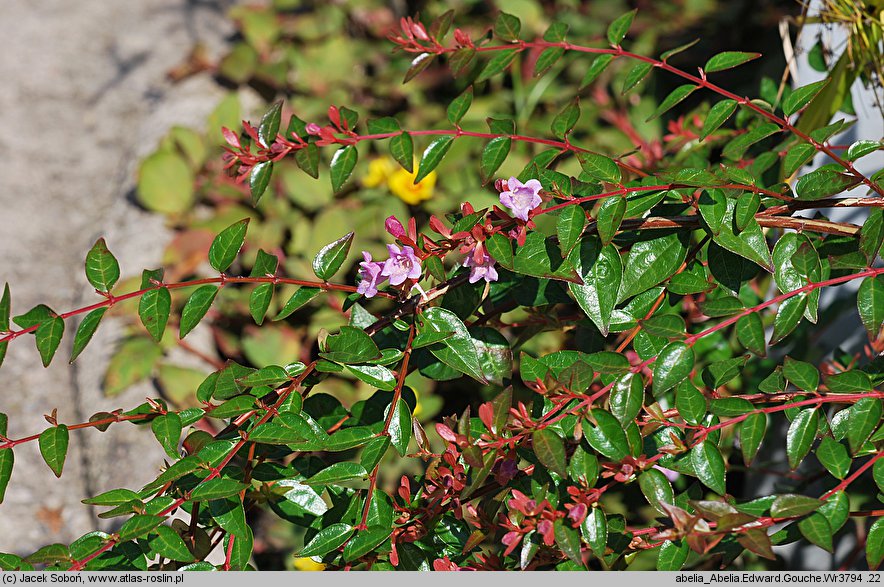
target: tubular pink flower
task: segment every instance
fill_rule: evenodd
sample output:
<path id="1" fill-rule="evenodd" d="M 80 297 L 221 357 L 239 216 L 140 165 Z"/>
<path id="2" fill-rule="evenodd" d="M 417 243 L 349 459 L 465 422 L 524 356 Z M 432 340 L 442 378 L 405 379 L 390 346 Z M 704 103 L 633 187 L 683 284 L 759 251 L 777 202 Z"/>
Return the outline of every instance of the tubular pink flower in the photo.
<path id="1" fill-rule="evenodd" d="M 400 249 L 398 246 L 390 244 L 387 248 L 391 257 L 384 263 L 381 275 L 385 277 L 389 277 L 390 284 L 395 286 L 403 283 L 408 279 L 418 280 L 421 275 L 421 270 L 420 259 L 414 254 L 414 250 L 409 246 L 404 246 Z"/>
<path id="2" fill-rule="evenodd" d="M 507 191 L 500 192 L 500 203 L 511 210 L 513 216 L 527 222 L 529 218 L 529 212 L 536 208 L 542 203 L 542 199 L 539 194 L 542 187 L 538 179 L 531 179 L 523 184 L 515 177 L 511 177 L 507 182 Z"/>
<path id="3" fill-rule="evenodd" d="M 493 282 L 498 280 L 498 274 L 494 266 L 497 262 L 488 253 L 483 250 L 479 261 L 476 260 L 474 251 L 469 252 L 462 266 L 471 268 L 469 280 L 470 283 L 475 283 L 481 279 L 485 279 L 486 282 Z"/>
<path id="4" fill-rule="evenodd" d="M 373 262 L 370 253 L 363 251 L 364 262 L 360 262 L 359 276 L 360 280 L 357 289 L 357 293 L 361 294 L 368 298 L 374 297 L 378 292 L 377 286 L 387 279 L 381 275 L 383 264 L 379 262 Z"/>

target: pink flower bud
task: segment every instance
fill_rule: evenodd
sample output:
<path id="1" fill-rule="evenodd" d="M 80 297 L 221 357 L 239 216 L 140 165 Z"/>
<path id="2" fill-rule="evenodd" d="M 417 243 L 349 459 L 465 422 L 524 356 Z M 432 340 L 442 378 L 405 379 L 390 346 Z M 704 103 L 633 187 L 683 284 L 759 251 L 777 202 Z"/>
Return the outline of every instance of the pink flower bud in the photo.
<path id="1" fill-rule="evenodd" d="M 406 235 L 405 229 L 401 223 L 395 216 L 391 215 L 385 221 L 385 230 L 395 238 L 400 238 Z"/>
<path id="2" fill-rule="evenodd" d="M 306 126 L 306 132 L 311 135 L 318 136 L 321 132 L 321 128 L 318 124 L 314 123 L 308 123 Z"/>

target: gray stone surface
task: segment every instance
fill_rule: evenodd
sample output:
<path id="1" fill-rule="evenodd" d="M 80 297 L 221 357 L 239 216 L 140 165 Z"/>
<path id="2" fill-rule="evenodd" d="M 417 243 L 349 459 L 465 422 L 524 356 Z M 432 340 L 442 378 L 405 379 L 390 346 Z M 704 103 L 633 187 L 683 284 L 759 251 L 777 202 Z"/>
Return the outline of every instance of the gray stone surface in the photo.
<path id="1" fill-rule="evenodd" d="M 218 56 L 233 28 L 224 15 L 234 0 L 12 0 L 5 2 L 0 27 L 4 48 L 0 61 L 0 235 L 0 285 L 10 282 L 14 315 L 42 302 L 61 312 L 97 301 L 83 274 L 83 256 L 98 237 L 104 235 L 127 276 L 158 263 L 168 234 L 163 219 L 138 209 L 130 202 L 138 159 L 151 151 L 172 124 L 201 125 L 223 93 L 206 74 L 172 85 L 165 73 L 183 61 L 198 41 Z M 63 477 L 56 480 L 41 459 L 34 441 L 15 448 L 16 465 L 5 501 L 0 508 L 0 552 L 28 553 L 45 544 L 70 541 L 90 530 L 112 528 L 79 500 L 114 487 L 138 487 L 158 471 L 164 457 L 148 430 L 120 423 L 102 434 L 94 430 L 74 431 Z M 112 399 L 103 397 L 99 383 L 119 335 L 119 325 L 105 324 L 75 366 L 67 365 L 76 321 L 69 321 L 65 339 L 51 368 L 43 369 L 30 335 L 14 341 L 0 373 L 0 411 L 9 415 L 9 434 L 13 439 L 41 432 L 47 425 L 42 416 L 56 408 L 61 423 L 81 422 L 97 411 L 133 407 L 156 393 L 147 383 Z"/>

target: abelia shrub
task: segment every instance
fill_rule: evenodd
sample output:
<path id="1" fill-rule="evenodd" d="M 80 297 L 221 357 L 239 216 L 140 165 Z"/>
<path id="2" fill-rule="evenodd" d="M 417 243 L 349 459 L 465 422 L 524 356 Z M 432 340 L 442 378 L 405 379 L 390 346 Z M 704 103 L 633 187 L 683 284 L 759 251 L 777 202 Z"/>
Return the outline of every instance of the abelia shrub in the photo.
<path id="1" fill-rule="evenodd" d="M 52 544 L 28 556 L 0 554 L 3 569 L 244 569 L 253 566 L 254 511 L 286 520 L 303 537 L 296 556 L 326 568 L 379 570 L 622 569 L 643 564 L 662 570 L 758 565 L 777 558 L 779 546 L 801 540 L 829 552 L 851 532 L 865 537 L 844 564 L 878 566 L 884 556 L 884 431 L 882 417 L 884 287 L 881 171 L 865 176 L 854 162 L 882 148 L 876 139 L 836 147 L 829 139 L 849 125 L 844 120 L 806 128 L 804 116 L 831 108 L 822 82 L 784 91 L 778 103 L 744 97 L 726 89 L 726 72 L 759 56 L 732 50 L 710 58 L 695 75 L 668 63 L 679 48 L 656 59 L 624 49 L 634 12 L 612 22 L 604 46 L 581 45 L 557 22 L 539 40 L 524 39 L 519 19 L 503 12 L 493 25 L 493 39 L 452 28 L 450 11 L 428 25 L 406 17 L 391 43 L 413 58 L 406 82 L 441 60 L 470 84 L 447 108 L 448 129 L 406 129 L 392 116 L 360 123 L 356 110 L 331 105 L 325 121 L 303 121 L 277 102 L 257 124 L 224 130 L 226 168 L 260 203 L 280 162 L 293 159 L 311 177 L 326 169 L 336 192 L 348 184 L 367 146 L 384 143 L 415 186 L 432 175 L 457 141 L 482 143 L 477 165 L 498 204 L 474 208 L 469 194 L 444 218 L 413 207 L 411 218 L 386 217 L 386 259 L 352 253 L 353 231 L 321 248 L 311 264 L 315 277 L 287 274 L 275 253 L 259 249 L 243 260 L 250 220 L 236 221 L 214 237 L 207 255 L 214 274 L 185 281 L 165 281 L 162 270 L 145 270 L 135 291 L 114 291 L 122 270 L 103 239 L 86 254 L 86 276 L 100 300 L 63 314 L 42 305 L 13 316 L 8 285 L 0 302 L 0 359 L 9 343 L 32 333 L 45 366 L 53 359 L 70 318 L 79 317 L 71 361 L 83 351 L 110 307 L 136 301 L 145 330 L 159 341 L 174 313 L 183 340 L 232 289 L 248 290 L 248 314 L 261 326 L 281 285 L 295 288 L 273 319 L 282 321 L 320 295 L 334 300 L 348 316 L 348 325 L 318 332 L 311 358 L 250 367 L 229 359 L 194 389 L 198 407 L 176 410 L 161 398 L 71 424 L 48 414 L 49 427 L 34 436 L 14 436 L 0 416 L 0 499 L 10 481 L 17 446 L 36 441 L 48 466 L 61 477 L 70 437 L 126 422 L 148 427 L 171 459 L 155 479 L 141 488 L 117 488 L 83 500 L 122 522 L 115 533 L 92 532 L 68 545 Z M 569 97 L 545 136 L 520 135 L 512 118 L 487 118 L 488 132 L 477 131 L 467 118 L 473 99 L 491 78 L 505 76 L 520 55 L 542 76 L 562 58 L 585 59 L 586 74 L 575 95 L 622 62 L 617 78 L 624 94 L 635 91 L 650 74 L 675 76 L 684 82 L 661 101 L 652 117 L 661 117 L 696 91 L 711 101 L 672 123 L 659 157 L 610 156 L 579 146 L 581 103 Z M 843 311 L 820 296 L 824 289 L 858 284 L 850 297 L 866 336 L 861 347 L 823 353 L 810 342 Z M 465 398 L 463 411 L 420 420 L 415 379 L 434 381 Z M 347 406 L 325 389 L 337 378 L 364 382 L 374 391 Z M 780 491 L 760 497 L 740 482 L 748 474 L 778 476 Z M 836 207 L 867 210 L 863 225 L 830 220 L 822 212 Z M 498 173 L 516 146 L 531 154 L 522 171 Z M 785 461 L 772 463 L 762 449 L 785 445 Z M 804 163 L 823 152 L 831 162 L 806 173 Z M 558 349 L 543 341 L 550 331 L 563 335 Z M 218 566 L 205 560 L 216 546 L 224 556 Z M 196 423 L 213 420 L 214 435 Z"/>

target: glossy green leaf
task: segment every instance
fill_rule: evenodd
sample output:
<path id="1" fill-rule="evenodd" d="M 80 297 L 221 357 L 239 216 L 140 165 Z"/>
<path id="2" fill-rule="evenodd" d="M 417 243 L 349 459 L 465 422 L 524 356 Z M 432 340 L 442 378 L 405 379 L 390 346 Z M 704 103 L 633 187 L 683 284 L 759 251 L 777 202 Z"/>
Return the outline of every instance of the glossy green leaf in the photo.
<path id="1" fill-rule="evenodd" d="M 609 42 L 612 46 L 618 46 L 625 37 L 633 21 L 635 15 L 637 11 L 634 10 L 622 15 L 616 19 L 608 26 L 606 35 Z"/>
<path id="2" fill-rule="evenodd" d="M 529 232 L 524 245 L 517 247 L 513 261 L 512 270 L 517 273 L 537 277 L 548 278 L 578 283 L 581 281 L 574 266 L 574 251 L 569 259 L 562 259 L 559 248 L 550 238 L 545 238 L 543 234 L 537 231 Z"/>
<path id="3" fill-rule="evenodd" d="M 740 445 L 743 459 L 747 466 L 751 464 L 757 454 L 765 435 L 767 428 L 767 416 L 763 413 L 752 413 L 747 416 L 740 425 Z"/>
<path id="4" fill-rule="evenodd" d="M 249 175 L 249 185 L 252 205 L 257 206 L 266 191 L 272 177 L 274 161 L 262 161 L 253 166 Z M 310 154 L 309 147 L 296 151 L 295 158 L 299 162 Z M 302 164 L 302 168 L 312 169 L 308 165 L 312 162 L 309 159 Z M 318 152 L 316 164 L 318 169 Z"/>
<path id="5" fill-rule="evenodd" d="M 322 290 L 318 288 L 308 287 L 301 287 L 288 299 L 280 311 L 278 315 L 273 318 L 273 322 L 283 320 L 312 300 L 320 294 Z"/>
<path id="6" fill-rule="evenodd" d="M 623 275 L 618 300 L 623 301 L 658 284 L 674 274 L 685 260 L 687 249 L 681 236 L 677 234 L 671 234 L 665 236 L 639 242 L 634 244 L 625 259 Z"/>
<path id="7" fill-rule="evenodd" d="M 227 478 L 216 478 L 205 481 L 203 481 L 192 490 L 190 497 L 190 501 L 206 501 L 220 499 L 236 495 L 249 487 L 250 485 Z"/>
<path id="8" fill-rule="evenodd" d="M 396 382 L 395 376 L 391 370 L 381 365 L 347 365 L 346 369 L 360 380 L 372 386 L 385 391 L 391 391 L 395 388 Z"/>
<path id="9" fill-rule="evenodd" d="M 807 408 L 800 411 L 791 423 L 787 432 L 787 436 L 786 449 L 790 468 L 795 470 L 808 453 L 815 438 L 817 433 L 819 421 L 819 414 L 817 409 L 813 408 Z"/>
<path id="10" fill-rule="evenodd" d="M 40 324 L 35 333 L 35 342 L 44 367 L 48 367 L 61 341 L 65 327 L 64 320 L 59 315 Z"/>
<path id="11" fill-rule="evenodd" d="M 884 148 L 884 144 L 880 141 L 868 140 L 860 140 L 851 144 L 848 148 L 844 156 L 846 160 L 853 161 L 870 154 L 880 149 Z"/>
<path id="12" fill-rule="evenodd" d="M 707 400 L 704 394 L 693 385 L 688 379 L 677 386 L 676 395 L 676 408 L 680 415 L 687 423 L 695 425 L 699 424 L 705 416 L 707 412 Z"/>
<path id="13" fill-rule="evenodd" d="M 802 535 L 810 542 L 820 547 L 829 552 L 833 552 L 833 532 L 828 520 L 820 512 L 814 512 L 798 522 L 798 527 Z"/>
<path id="14" fill-rule="evenodd" d="M 584 210 L 578 206 L 567 206 L 561 212 L 557 220 L 557 234 L 563 259 L 567 257 L 577 243 L 582 233 L 586 223 L 586 218 Z"/>
<path id="15" fill-rule="evenodd" d="M 87 254 L 85 264 L 85 270 L 88 281 L 96 290 L 104 292 L 110 291 L 120 276 L 120 270 L 119 263 L 109 250 L 104 239 L 100 237 Z"/>
<path id="16" fill-rule="evenodd" d="M 564 477 L 567 473 L 566 468 L 566 454 L 564 444 L 560 436 L 548 427 L 534 431 L 532 435 L 532 444 L 534 452 L 541 464 L 553 471 Z"/>
<path id="17" fill-rule="evenodd" d="M 489 62 L 485 66 L 479 75 L 476 79 L 476 83 L 481 83 L 502 72 L 510 65 L 519 52 L 519 49 L 508 49 L 496 52 Z"/>
<path id="18" fill-rule="evenodd" d="M 454 136 L 441 136 L 432 141 L 423 152 L 415 178 L 413 183 L 417 184 L 437 167 L 447 153 L 454 141 Z"/>
<path id="19" fill-rule="evenodd" d="M 249 311 L 256 324 L 262 325 L 273 296 L 274 287 L 272 283 L 263 283 L 257 285 L 250 294 L 249 301 Z"/>
<path id="20" fill-rule="evenodd" d="M 269 147 L 275 142 L 280 126 L 283 101 L 280 100 L 272 104 L 262 117 L 258 130 L 258 138 L 265 147 Z"/>
<path id="21" fill-rule="evenodd" d="M 845 372 L 824 376 L 824 382 L 829 391 L 837 393 L 859 393 L 872 391 L 873 385 L 869 375 L 864 372 L 857 370 L 854 370 Z"/>
<path id="22" fill-rule="evenodd" d="M 652 388 L 653 394 L 657 396 L 671 389 L 687 378 L 694 366 L 694 353 L 691 347 L 680 341 L 676 341 L 669 344 L 660 351 L 654 364 Z"/>
<path id="23" fill-rule="evenodd" d="M 882 405 L 880 400 L 876 398 L 863 398 L 856 402 L 850 409 L 848 420 L 847 437 L 851 453 L 856 454 L 862 446 L 880 424 L 882 415 Z"/>
<path id="24" fill-rule="evenodd" d="M 311 143 L 295 152 L 295 161 L 300 168 L 306 173 L 315 179 L 318 179 L 319 175 L 320 151 L 315 143 Z M 252 195 L 254 204 L 256 205 L 254 189 Z M 272 171 L 272 166 L 267 172 Z"/>
<path id="25" fill-rule="evenodd" d="M 830 81 L 829 78 L 821 81 L 812 83 L 795 89 L 783 100 L 782 107 L 784 113 L 787 117 L 794 114 L 806 106 Z"/>
<path id="26" fill-rule="evenodd" d="M 405 400 L 400 397 L 395 406 L 388 430 L 392 444 L 396 449 L 400 456 L 405 456 L 411 439 L 412 431 L 412 415 L 409 407 Z"/>
<path id="27" fill-rule="evenodd" d="M 771 345 L 776 344 L 787 336 L 796 328 L 802 317 L 807 306 L 807 299 L 805 295 L 798 295 L 787 299 L 780 304 L 775 319 L 773 333 L 770 342 Z"/>
<path id="28" fill-rule="evenodd" d="M 342 523 L 335 523 L 321 529 L 305 546 L 298 555 L 302 557 L 322 556 L 339 548 L 352 536 L 355 530 L 350 524 Z"/>
<path id="29" fill-rule="evenodd" d="M 783 374 L 787 380 L 800 389 L 804 391 L 813 392 L 817 389 L 819 382 L 820 374 L 814 365 L 793 359 L 787 356 L 783 365 Z"/>
<path id="30" fill-rule="evenodd" d="M 335 463 L 320 471 L 305 481 L 303 482 L 308 485 L 333 485 L 348 481 L 367 478 L 369 473 L 361 464 L 350 462 Z"/>
<path id="31" fill-rule="evenodd" d="M 760 57 L 761 53 L 752 53 L 731 51 L 727 51 L 718 54 L 709 59 L 703 69 L 707 73 L 717 72 L 736 67 L 742 64 Z"/>
<path id="32" fill-rule="evenodd" d="M 726 470 L 725 462 L 717 446 L 711 440 L 705 440 L 691 450 L 691 462 L 699 480 L 709 488 L 720 495 L 724 495 L 726 491 L 726 484 L 725 482 Z"/>
<path id="33" fill-rule="evenodd" d="M 606 549 L 608 535 L 606 515 L 601 507 L 590 508 L 590 511 L 581 526 L 581 533 L 593 552 L 598 557 L 602 557 Z"/>
<path id="34" fill-rule="evenodd" d="M 869 529 L 866 540 L 866 552 L 867 562 L 870 569 L 877 569 L 881 564 L 884 559 L 884 518 L 878 518 Z"/>
<path id="35" fill-rule="evenodd" d="M 381 354 L 375 342 L 364 330 L 350 326 L 342 326 L 339 334 L 330 336 L 326 340 L 326 350 L 319 355 L 330 361 L 341 363 L 359 363 L 379 358 Z"/>
<path id="36" fill-rule="evenodd" d="M 486 183 L 496 172 L 506 158 L 510 150 L 512 143 L 512 138 L 501 136 L 490 140 L 483 150 L 480 159 L 480 175 Z"/>
<path id="37" fill-rule="evenodd" d="M 392 531 L 390 527 L 386 526 L 380 526 L 358 531 L 354 537 L 345 545 L 343 556 L 346 561 L 353 561 L 375 549 L 389 537 Z"/>
<path id="38" fill-rule="evenodd" d="M 614 160 L 606 156 L 594 153 L 581 153 L 578 153 L 578 160 L 584 172 L 594 179 L 601 181 L 606 181 L 612 183 L 619 183 L 621 179 L 621 174 L 620 169 Z"/>
<path id="39" fill-rule="evenodd" d="M 613 241 L 619 229 L 627 208 L 626 198 L 619 196 L 615 196 L 602 201 L 599 206 L 596 215 L 596 231 L 603 245 L 608 245 Z"/>
<path id="40" fill-rule="evenodd" d="M 502 40 L 511 42 L 518 40 L 521 29 L 521 21 L 515 16 L 504 12 L 500 12 L 495 21 L 493 29 L 496 36 Z"/>
<path id="41" fill-rule="evenodd" d="M 867 332 L 872 339 L 876 338 L 884 321 L 884 276 L 880 276 L 866 277 L 860 285 L 857 295 L 857 305 L 860 317 Z"/>
<path id="42" fill-rule="evenodd" d="M 222 273 L 228 269 L 235 259 L 243 244 L 250 220 L 249 218 L 245 218 L 229 226 L 219 233 L 214 239 L 209 249 L 208 258 L 211 266 L 216 270 Z"/>
<path id="43" fill-rule="evenodd" d="M 84 317 L 76 331 L 70 359 L 71 364 L 79 356 L 91 340 L 103 316 L 107 312 L 107 307 L 95 309 Z"/>
<path id="44" fill-rule="evenodd" d="M 625 426 L 634 421 L 642 409 L 644 397 L 644 383 L 641 376 L 632 373 L 628 373 L 619 377 L 610 393 L 609 406 L 612 414 Z"/>
<path id="45" fill-rule="evenodd" d="M 166 287 L 160 287 L 146 292 L 139 301 L 138 313 L 142 323 L 153 339 L 157 342 L 161 340 L 167 324 L 171 309 L 171 295 L 169 291 Z"/>
<path id="46" fill-rule="evenodd" d="M 213 285 L 203 285 L 193 292 L 187 300 L 181 312 L 180 329 L 179 338 L 183 338 L 196 327 L 206 314 L 211 306 L 218 292 L 218 287 Z"/>
<path id="47" fill-rule="evenodd" d="M 358 158 L 358 151 L 354 145 L 348 145 L 342 147 L 335 152 L 329 165 L 329 169 L 332 186 L 333 191 L 338 192 L 350 177 L 356 165 Z"/>
<path id="48" fill-rule="evenodd" d="M 603 455 L 614 461 L 620 461 L 629 454 L 629 446 L 626 435 L 621 424 L 615 417 L 605 410 L 596 409 L 591 412 L 592 417 L 597 425 L 593 426 L 589 421 L 585 421 L 583 428 L 584 435 L 590 446 Z"/>
<path id="49" fill-rule="evenodd" d="M 151 426 L 154 435 L 164 449 L 167 455 L 174 459 L 181 458 L 178 450 L 178 446 L 182 430 L 182 424 L 181 417 L 176 412 L 169 412 L 152 419 Z"/>
<path id="50" fill-rule="evenodd" d="M 447 109 L 447 119 L 454 125 L 458 125 L 469 109 L 473 100 L 473 90 L 471 85 L 468 88 L 450 103 Z"/>
<path id="51" fill-rule="evenodd" d="M 38 443 L 41 455 L 46 463 L 57 477 L 61 476 L 65 461 L 69 442 L 69 434 L 67 426 L 60 424 L 59 425 L 48 428 L 41 433 L 38 439 Z"/>
<path id="52" fill-rule="evenodd" d="M 800 177 L 795 186 L 796 196 L 798 200 L 812 201 L 830 197 L 848 189 L 857 183 L 857 179 L 853 176 L 842 172 L 842 168 L 838 167 L 823 166 Z"/>
<path id="53" fill-rule="evenodd" d="M 599 54 L 594 57 L 580 84 L 580 89 L 582 90 L 594 82 L 605 70 L 609 66 L 613 59 L 613 55 L 609 54 Z"/>
<path id="54" fill-rule="evenodd" d="M 391 156 L 409 173 L 413 173 L 414 157 L 413 140 L 410 134 L 406 132 L 402 132 L 392 138 L 389 146 Z"/>
<path id="55" fill-rule="evenodd" d="M 675 502 L 673 489 L 670 482 L 664 473 L 658 469 L 650 468 L 641 473 L 638 479 L 641 490 L 648 502 L 661 514 L 667 514 L 666 510 L 660 504 L 673 505 Z"/>
<path id="56" fill-rule="evenodd" d="M 590 249 L 591 241 L 584 241 L 578 260 L 575 265 L 584 283 L 582 285 L 571 282 L 568 287 L 578 304 L 603 335 L 608 334 L 612 313 L 617 301 L 617 294 L 620 288 L 623 271 L 621 259 L 619 253 L 614 245 L 608 245 L 604 247 L 597 253 L 597 257 L 591 261 L 593 255 Z M 582 264 L 592 262 L 588 267 Z M 597 250 L 596 245 L 592 247 Z"/>
<path id="57" fill-rule="evenodd" d="M 160 525 L 155 528 L 156 535 L 150 538 L 148 542 L 149 547 L 161 556 L 179 562 L 190 562 L 194 560 L 194 556 L 188 549 L 184 541 L 178 533 L 169 526 Z"/>
<path id="58" fill-rule="evenodd" d="M 799 143 L 789 149 L 784 159 L 784 169 L 786 176 L 791 176 L 813 158 L 817 151 L 814 146 L 808 143 Z"/>
<path id="59" fill-rule="evenodd" d="M 625 95 L 643 81 L 651 72 L 653 68 L 653 64 L 642 61 L 635 64 L 629 71 L 624 79 L 623 86 L 620 93 Z"/>
<path id="60" fill-rule="evenodd" d="M 730 99 L 726 99 L 718 102 L 712 107 L 706 116 L 702 131 L 700 134 L 700 140 L 703 140 L 717 130 L 737 109 L 737 101 Z"/>
<path id="61" fill-rule="evenodd" d="M 147 536 L 152 531 L 160 525 L 165 519 L 161 516 L 141 514 L 134 516 L 125 522 L 117 533 L 120 542 L 124 542 Z"/>
<path id="62" fill-rule="evenodd" d="M 433 355 L 447 365 L 484 383 L 485 379 L 481 366 L 478 351 L 472 337 L 463 323 L 452 311 L 439 307 L 432 307 L 425 311 L 423 315 L 425 329 L 434 330 L 440 332 L 452 332 L 451 336 L 442 341 L 439 346 L 429 349 Z"/>
<path id="63" fill-rule="evenodd" d="M 354 237 L 354 231 L 349 233 L 322 248 L 317 254 L 313 261 L 313 271 L 320 280 L 327 281 L 339 270 L 346 259 L 348 253 Z"/>
<path id="64" fill-rule="evenodd" d="M 758 313 L 751 313 L 739 318 L 736 324 L 736 331 L 739 342 L 748 350 L 760 357 L 766 357 L 766 347 L 764 327 Z"/>
<path id="65" fill-rule="evenodd" d="M 684 84 L 679 86 L 669 93 L 665 99 L 660 104 L 653 114 L 644 121 L 649 122 L 657 118 L 674 107 L 685 99 L 699 87 L 693 84 Z"/>
<path id="66" fill-rule="evenodd" d="M 825 468 L 835 477 L 839 479 L 844 479 L 849 471 L 852 463 L 847 448 L 841 443 L 829 436 L 824 436 L 815 453 L 816 457 Z"/>
<path id="67" fill-rule="evenodd" d="M 664 541 L 659 550 L 656 566 L 657 571 L 680 571 L 684 565 L 690 552 L 690 548 L 686 540 L 683 539 L 675 541 Z"/>
<path id="68" fill-rule="evenodd" d="M 580 115 L 579 101 L 576 98 L 567 105 L 554 117 L 550 127 L 553 135 L 558 138 L 563 139 L 569 134 L 576 124 Z"/>

